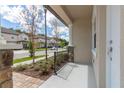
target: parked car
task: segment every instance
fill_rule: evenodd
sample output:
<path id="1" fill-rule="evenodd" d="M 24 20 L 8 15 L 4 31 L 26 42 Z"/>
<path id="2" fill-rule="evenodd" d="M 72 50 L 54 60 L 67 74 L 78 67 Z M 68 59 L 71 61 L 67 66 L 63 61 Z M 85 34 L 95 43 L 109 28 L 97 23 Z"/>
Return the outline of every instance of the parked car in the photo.
<path id="1" fill-rule="evenodd" d="M 52 47 L 51 50 L 55 50 L 56 48 L 57 47 Z"/>

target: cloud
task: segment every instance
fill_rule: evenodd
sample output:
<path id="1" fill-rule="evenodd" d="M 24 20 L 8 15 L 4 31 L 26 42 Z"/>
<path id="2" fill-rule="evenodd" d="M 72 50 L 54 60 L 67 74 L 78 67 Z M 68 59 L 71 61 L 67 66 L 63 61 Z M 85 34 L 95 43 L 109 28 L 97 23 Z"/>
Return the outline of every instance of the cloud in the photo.
<path id="1" fill-rule="evenodd" d="M 69 38 L 69 29 L 66 27 L 60 27 L 62 26 L 56 28 L 58 29 L 59 38 L 66 39 L 68 42 Z M 52 29 L 51 34 L 53 36 L 55 36 L 55 32 L 54 29 Z"/>
<path id="2" fill-rule="evenodd" d="M 56 17 L 49 11 L 47 11 L 46 17 L 47 15 L 46 19 L 47 21 L 47 25 L 48 27 L 52 27 L 51 22 L 50 24 L 50 20 L 51 20 Z"/>
<path id="3" fill-rule="evenodd" d="M 60 26 L 59 25 L 58 30 L 60 33 L 68 32 L 70 30 L 65 26 Z"/>
<path id="4" fill-rule="evenodd" d="M 27 6 L 23 5 L 1 5 L 0 8 L 0 13 L 3 19 L 5 19 L 9 21 L 10 22 L 15 23 L 19 23 L 21 21 L 22 17 L 22 15 L 20 15 L 23 10 L 27 8 L 27 9 L 32 10 L 31 7 L 32 9 L 31 5 L 25 5 Z M 43 11 L 43 8 L 42 6 L 37 6 L 37 9 L 40 9 Z M 31 10 L 30 12 L 32 12 Z M 42 8 L 42 9 L 41 9 L 41 8 Z"/>
<path id="5" fill-rule="evenodd" d="M 69 37 L 64 35 L 62 35 L 61 38 L 66 40 L 69 41 Z"/>
<path id="6" fill-rule="evenodd" d="M 68 27 L 67 27 L 58 19 L 49 11 L 47 11 L 47 26 L 50 28 L 52 28 L 50 35 L 55 36 L 55 32 L 53 27 L 51 23 L 49 22 L 55 18 L 57 19 L 57 24 L 58 22 L 57 26 L 57 30 L 60 38 L 65 39 L 68 41 L 69 41 L 69 31 Z"/>
<path id="7" fill-rule="evenodd" d="M 0 5 L 0 15 L 3 17 L 1 18 L 10 21 L 8 22 L 15 23 L 21 23 L 19 22 L 24 23 L 23 19 L 22 21 L 23 18 L 21 18 L 20 14 L 25 8 L 26 6 L 28 9 L 32 7 L 29 6 L 15 5 L 14 6 L 10 5 L 12 6 L 4 5 Z M 59 32 L 61 38 L 63 38 L 67 40 L 68 40 L 68 29 L 59 19 L 58 22 L 59 23 L 57 28 Z M 53 35 L 55 34 L 53 29 L 52 28 L 52 23 L 51 25 L 50 20 L 54 19 L 52 18 L 57 18 L 49 11 L 47 11 L 47 25 L 50 29 L 51 28 L 50 34 Z M 44 19 L 41 21 L 42 22 L 37 25 L 40 27 L 41 27 L 43 28 L 37 31 L 40 32 L 41 32 L 41 30 L 45 31 L 43 30 L 44 26 Z M 41 7 L 42 6 L 38 7 L 41 8 Z M 44 14 L 43 15 L 44 17 Z"/>
<path id="8" fill-rule="evenodd" d="M 69 28 L 65 27 L 62 28 L 61 26 L 60 37 L 60 38 L 64 39 L 68 41 L 69 41 Z"/>
<path id="9" fill-rule="evenodd" d="M 29 27 L 27 25 L 23 25 L 28 23 L 25 22 L 25 16 L 22 12 L 26 9 L 29 9 L 31 13 L 32 12 L 34 12 L 30 10 L 34 10 L 30 8 L 32 8 L 31 5 L 1 5 L 0 8 L 0 14 L 2 17 L 1 18 L 6 20 L 12 23 L 19 23 L 19 25 L 21 28 L 22 29 L 27 31 L 26 27 L 27 28 Z M 40 17 L 42 16 L 39 17 L 37 14 L 36 18 L 37 16 L 37 20 L 38 18 L 39 20 L 41 22 L 36 24 L 38 28 L 43 27 L 44 22 L 43 17 L 44 16 Z M 37 5 L 37 11 L 40 10 L 44 11 L 43 10 L 43 7 L 40 5 L 41 6 Z M 39 29 L 38 30 L 37 28 L 38 32 L 40 32 Z"/>
<path id="10" fill-rule="evenodd" d="M 18 19 L 19 21 L 18 17 L 19 19 L 20 13 L 24 8 L 21 6 L 20 5 L 16 6 L 17 5 L 13 6 L 2 5 L 0 6 L 1 10 L 0 13 L 3 19 L 5 19 L 9 21 L 10 22 L 15 23 L 19 23 L 19 22 Z"/>
<path id="11" fill-rule="evenodd" d="M 69 31 L 67 27 L 64 27 L 58 26 L 57 29 L 58 34 L 62 35 L 63 34 L 68 34 L 68 30 Z M 55 35 L 55 33 L 54 29 L 52 29 L 51 34 L 54 35 Z"/>

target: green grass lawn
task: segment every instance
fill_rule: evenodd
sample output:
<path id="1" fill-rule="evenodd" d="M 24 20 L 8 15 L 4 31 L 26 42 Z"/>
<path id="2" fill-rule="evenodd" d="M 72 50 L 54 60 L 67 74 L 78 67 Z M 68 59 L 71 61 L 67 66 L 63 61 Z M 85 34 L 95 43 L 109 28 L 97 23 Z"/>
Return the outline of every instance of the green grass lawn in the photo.
<path id="1" fill-rule="evenodd" d="M 34 58 L 30 57 L 24 57 L 26 58 L 15 59 L 13 62 L 13 64 L 22 62 L 32 60 Z M 40 56 L 35 56 L 35 59 L 40 58 L 46 56 L 44 55 L 38 55 Z"/>
<path id="2" fill-rule="evenodd" d="M 35 51 L 44 51 L 46 48 L 38 48 L 40 49 L 35 49 Z M 48 50 L 51 48 L 47 48 L 47 49 Z"/>

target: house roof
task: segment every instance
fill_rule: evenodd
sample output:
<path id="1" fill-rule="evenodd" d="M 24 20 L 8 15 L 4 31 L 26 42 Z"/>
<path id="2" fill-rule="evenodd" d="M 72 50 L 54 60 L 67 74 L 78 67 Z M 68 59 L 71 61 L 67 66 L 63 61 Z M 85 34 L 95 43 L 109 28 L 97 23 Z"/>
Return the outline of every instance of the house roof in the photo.
<path id="1" fill-rule="evenodd" d="M 29 36 L 30 38 L 30 34 L 25 32 L 16 32 L 16 29 L 15 31 L 7 28 L 2 27 L 1 29 L 1 33 L 11 34 L 16 35 L 22 34 L 23 33 Z M 35 34 L 34 39 L 45 39 L 45 35 L 43 34 L 38 34 L 40 35 L 36 35 Z M 55 37 L 47 37 L 48 40 L 50 40 L 54 38 Z"/>
<path id="2" fill-rule="evenodd" d="M 13 34 L 14 35 L 19 35 L 19 33 L 10 29 L 4 28 L 2 26 L 1 31 L 1 33 Z"/>
<path id="3" fill-rule="evenodd" d="M 45 39 L 45 35 L 35 35 L 35 37 L 33 38 L 37 39 L 42 38 L 40 39 Z M 47 39 L 52 39 L 49 37 L 47 37 Z"/>

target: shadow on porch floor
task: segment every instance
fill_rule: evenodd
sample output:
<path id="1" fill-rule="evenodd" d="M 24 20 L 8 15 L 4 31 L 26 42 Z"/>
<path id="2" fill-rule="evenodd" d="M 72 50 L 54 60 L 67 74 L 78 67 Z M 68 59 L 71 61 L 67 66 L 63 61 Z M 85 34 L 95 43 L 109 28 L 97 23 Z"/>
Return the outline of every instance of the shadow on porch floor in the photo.
<path id="1" fill-rule="evenodd" d="M 38 88 L 92 88 L 96 87 L 96 83 L 95 78 L 93 67 L 91 64 L 87 65 L 72 63 L 67 63 L 64 67 L 57 72 L 59 74 L 57 75 L 53 75 Z"/>

